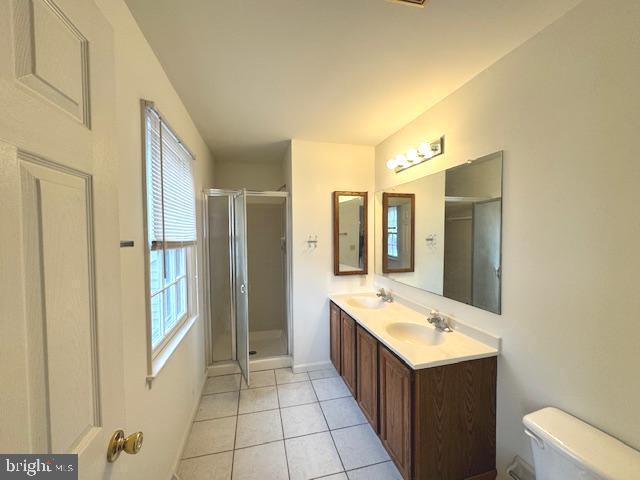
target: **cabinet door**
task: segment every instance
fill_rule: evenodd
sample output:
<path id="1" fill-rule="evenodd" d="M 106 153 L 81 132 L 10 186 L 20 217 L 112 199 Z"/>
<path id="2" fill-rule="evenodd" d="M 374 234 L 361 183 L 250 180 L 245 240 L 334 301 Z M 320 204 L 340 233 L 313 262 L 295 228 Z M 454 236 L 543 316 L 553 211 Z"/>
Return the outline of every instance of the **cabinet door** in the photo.
<path id="1" fill-rule="evenodd" d="M 340 308 L 332 302 L 330 304 L 330 359 L 337 371 L 341 373 L 341 317 L 340 319 L 341 312 Z"/>
<path id="2" fill-rule="evenodd" d="M 412 374 L 411 370 L 387 349 L 381 345 L 379 350 L 380 398 L 380 436 L 383 443 L 401 473 L 405 479 L 411 479 L 411 445 L 412 417 L 411 398 Z"/>
<path id="3" fill-rule="evenodd" d="M 356 323 L 351 317 L 344 312 L 341 312 L 341 373 L 345 383 L 354 397 L 357 397 L 356 386 Z"/>
<path id="4" fill-rule="evenodd" d="M 364 414 L 375 431 L 378 432 L 378 341 L 363 328 L 358 325 L 356 334 L 357 354 L 357 370 L 356 374 L 357 384 L 357 392 L 358 402 Z"/>

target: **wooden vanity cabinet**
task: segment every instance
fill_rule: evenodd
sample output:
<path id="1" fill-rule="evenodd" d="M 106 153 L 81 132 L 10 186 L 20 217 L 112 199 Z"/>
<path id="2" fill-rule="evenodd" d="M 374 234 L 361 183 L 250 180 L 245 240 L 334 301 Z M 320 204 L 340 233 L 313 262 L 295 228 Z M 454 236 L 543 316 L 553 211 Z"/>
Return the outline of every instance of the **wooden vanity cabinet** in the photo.
<path id="1" fill-rule="evenodd" d="M 341 374 L 341 309 L 331 301 L 330 303 L 330 358 L 336 370 Z"/>
<path id="2" fill-rule="evenodd" d="M 346 385 L 354 397 L 357 398 L 356 369 L 356 321 L 343 311 L 341 313 L 341 375 Z"/>
<path id="3" fill-rule="evenodd" d="M 338 351 L 342 377 L 358 402 L 365 416 L 379 435 L 382 443 L 405 480 L 494 480 L 497 474 L 495 467 L 496 441 L 496 392 L 497 358 L 492 357 L 414 370 L 333 303 L 331 313 L 331 359 L 337 367 L 333 349 Z M 340 334 L 334 335 L 337 322 Z"/>
<path id="4" fill-rule="evenodd" d="M 379 432 L 378 417 L 378 341 L 361 326 L 357 324 L 356 331 L 356 355 L 357 367 L 356 371 L 357 389 L 357 401 L 363 413 L 375 431 Z"/>
<path id="5" fill-rule="evenodd" d="M 380 344 L 379 351 L 380 403 L 380 439 L 405 480 L 412 478 L 412 428 L 413 420 L 412 397 L 412 387 L 413 377 L 411 369 L 407 366 L 385 347 Z"/>

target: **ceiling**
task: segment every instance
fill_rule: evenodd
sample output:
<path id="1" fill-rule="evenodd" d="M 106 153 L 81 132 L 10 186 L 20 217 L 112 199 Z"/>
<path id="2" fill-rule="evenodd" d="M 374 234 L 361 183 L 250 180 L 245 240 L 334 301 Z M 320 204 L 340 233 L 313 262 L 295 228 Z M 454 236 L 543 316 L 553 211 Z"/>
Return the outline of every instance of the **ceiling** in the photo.
<path id="1" fill-rule="evenodd" d="M 274 161 L 282 159 L 287 139 L 294 138 L 327 142 L 376 145 L 579 3 L 579 0 L 430 0 L 425 9 L 378 0 L 125 0 L 215 157 L 227 161 Z"/>

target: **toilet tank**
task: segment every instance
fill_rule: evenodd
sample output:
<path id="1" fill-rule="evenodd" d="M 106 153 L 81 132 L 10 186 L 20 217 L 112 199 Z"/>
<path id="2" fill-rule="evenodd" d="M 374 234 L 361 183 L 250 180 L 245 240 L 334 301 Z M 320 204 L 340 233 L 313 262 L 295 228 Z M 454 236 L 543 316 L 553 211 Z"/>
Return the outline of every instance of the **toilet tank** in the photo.
<path id="1" fill-rule="evenodd" d="M 534 459 L 536 480 L 627 480 L 640 479 L 640 453 L 605 433 L 558 409 L 549 407 L 524 416 L 525 433 L 530 436 Z"/>

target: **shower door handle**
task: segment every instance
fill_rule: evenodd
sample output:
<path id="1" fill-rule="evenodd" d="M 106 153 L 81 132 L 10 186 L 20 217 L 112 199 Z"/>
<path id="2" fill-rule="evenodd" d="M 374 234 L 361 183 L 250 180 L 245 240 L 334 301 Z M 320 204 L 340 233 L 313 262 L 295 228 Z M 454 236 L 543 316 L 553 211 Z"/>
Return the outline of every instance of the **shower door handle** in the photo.
<path id="1" fill-rule="evenodd" d="M 247 292 L 246 286 L 245 284 L 241 284 L 240 286 L 240 290 L 241 294 L 246 294 Z"/>

